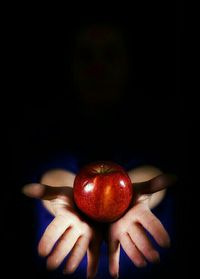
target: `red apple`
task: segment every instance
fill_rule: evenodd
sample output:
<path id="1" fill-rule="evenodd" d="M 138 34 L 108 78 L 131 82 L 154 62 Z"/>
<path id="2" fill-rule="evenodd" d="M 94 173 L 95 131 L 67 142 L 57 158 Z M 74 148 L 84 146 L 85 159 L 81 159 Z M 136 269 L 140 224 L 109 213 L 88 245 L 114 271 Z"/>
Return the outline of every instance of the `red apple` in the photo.
<path id="1" fill-rule="evenodd" d="M 104 162 L 102 161 L 89 164 L 82 168 L 75 178 L 73 189 L 74 199 L 75 203 L 80 210 L 89 217 L 94 220 L 100 222 L 111 222 L 116 220 L 123 215 L 130 205 L 132 198 L 133 192 L 132 187 L 132 183 L 128 175 L 124 169 L 116 163 L 110 162 Z"/>

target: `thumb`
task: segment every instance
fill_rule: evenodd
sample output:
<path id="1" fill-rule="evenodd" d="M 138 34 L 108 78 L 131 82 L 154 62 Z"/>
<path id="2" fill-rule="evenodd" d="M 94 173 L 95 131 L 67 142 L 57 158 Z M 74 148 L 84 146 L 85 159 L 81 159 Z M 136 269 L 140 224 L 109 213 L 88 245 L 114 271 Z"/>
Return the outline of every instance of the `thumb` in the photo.
<path id="1" fill-rule="evenodd" d="M 136 192 L 140 194 L 151 194 L 167 188 L 173 185 L 177 182 L 177 176 L 173 174 L 161 174 L 150 180 L 143 182 L 137 183 L 133 183 L 133 186 Z"/>
<path id="2" fill-rule="evenodd" d="M 29 197 L 42 199 L 46 200 L 50 200 L 54 199 L 59 195 L 66 195 L 70 197 L 72 197 L 72 188 L 67 186 L 55 187 L 42 184 L 38 183 L 33 183 L 29 184 L 26 184 L 22 189 L 22 193 Z"/>
<path id="3" fill-rule="evenodd" d="M 44 190 L 44 185 L 37 183 L 29 183 L 31 184 L 26 184 L 22 189 L 22 193 L 29 197 L 36 198 L 41 198 L 43 196 Z"/>

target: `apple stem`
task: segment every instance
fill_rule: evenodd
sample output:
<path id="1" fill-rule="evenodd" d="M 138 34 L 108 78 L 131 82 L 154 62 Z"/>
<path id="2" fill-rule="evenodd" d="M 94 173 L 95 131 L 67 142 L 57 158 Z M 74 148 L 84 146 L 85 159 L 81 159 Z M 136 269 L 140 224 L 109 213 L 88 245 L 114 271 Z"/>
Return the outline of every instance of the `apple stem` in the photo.
<path id="1" fill-rule="evenodd" d="M 101 165 L 100 168 L 100 173 L 104 173 L 104 165 Z"/>

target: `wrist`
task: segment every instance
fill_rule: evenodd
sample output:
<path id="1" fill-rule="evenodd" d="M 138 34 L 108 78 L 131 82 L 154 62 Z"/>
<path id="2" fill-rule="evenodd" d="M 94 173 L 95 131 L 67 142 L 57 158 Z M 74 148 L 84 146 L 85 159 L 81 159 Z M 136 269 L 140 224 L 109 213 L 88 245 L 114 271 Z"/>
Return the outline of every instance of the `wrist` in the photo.
<path id="1" fill-rule="evenodd" d="M 164 198 L 166 194 L 166 189 L 165 189 L 163 190 L 162 190 L 158 192 L 151 194 L 151 196 L 149 200 L 149 205 L 150 209 L 152 209 L 159 205 Z"/>
<path id="2" fill-rule="evenodd" d="M 134 208 L 135 206 L 142 205 L 149 207 L 150 202 L 150 198 L 151 194 L 147 194 L 139 195 L 141 194 L 136 194 L 133 196 L 133 200 L 132 200 L 130 208 Z"/>
<path id="3" fill-rule="evenodd" d="M 47 200 L 43 200 L 41 201 L 46 210 L 52 215 L 55 216 L 55 213 L 52 207 L 51 203 L 52 202 Z"/>

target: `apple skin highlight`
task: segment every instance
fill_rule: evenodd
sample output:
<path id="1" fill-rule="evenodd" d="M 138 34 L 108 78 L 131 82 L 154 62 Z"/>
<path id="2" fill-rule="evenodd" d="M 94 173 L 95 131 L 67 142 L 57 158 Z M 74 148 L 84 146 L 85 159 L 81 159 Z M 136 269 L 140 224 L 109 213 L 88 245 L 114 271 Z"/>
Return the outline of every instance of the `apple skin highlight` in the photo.
<path id="1" fill-rule="evenodd" d="M 133 194 L 133 185 L 127 173 L 122 167 L 115 163 L 111 162 L 106 162 L 103 161 L 99 162 L 95 162 L 87 165 L 82 168 L 75 178 L 73 189 L 74 202 L 80 210 L 90 218 L 98 222 L 112 222 L 116 220 L 124 214 L 129 207 L 132 200 Z"/>

